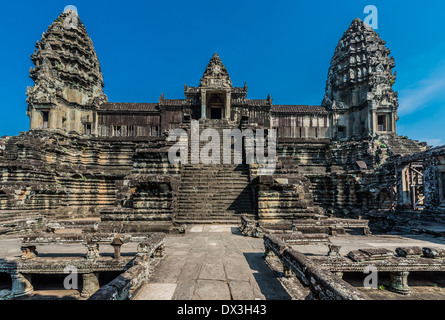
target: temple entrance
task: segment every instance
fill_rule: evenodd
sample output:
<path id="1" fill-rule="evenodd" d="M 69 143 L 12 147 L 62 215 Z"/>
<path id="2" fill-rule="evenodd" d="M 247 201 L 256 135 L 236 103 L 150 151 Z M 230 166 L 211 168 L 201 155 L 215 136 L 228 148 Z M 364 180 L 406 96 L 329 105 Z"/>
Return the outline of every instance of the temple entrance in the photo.
<path id="1" fill-rule="evenodd" d="M 222 119 L 224 118 L 225 108 L 225 93 L 217 92 L 208 92 L 207 95 L 207 112 L 206 117 L 209 119 L 217 120 Z"/>
<path id="2" fill-rule="evenodd" d="M 222 119 L 222 108 L 210 108 L 211 112 L 210 110 L 210 119 Z"/>

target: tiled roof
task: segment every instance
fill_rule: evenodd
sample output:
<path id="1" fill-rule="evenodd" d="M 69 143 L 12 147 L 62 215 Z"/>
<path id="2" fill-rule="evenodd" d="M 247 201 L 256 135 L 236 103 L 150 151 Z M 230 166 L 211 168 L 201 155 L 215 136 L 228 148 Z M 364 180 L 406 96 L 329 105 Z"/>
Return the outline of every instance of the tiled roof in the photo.
<path id="1" fill-rule="evenodd" d="M 250 100 L 251 99 L 247 100 L 247 104 L 250 106 L 268 106 L 269 104 L 268 100 L 262 99 L 258 100 L 256 99 Z"/>
<path id="2" fill-rule="evenodd" d="M 162 103 L 163 105 L 170 106 L 182 106 L 184 104 L 185 100 L 183 99 L 164 99 Z"/>
<path id="3" fill-rule="evenodd" d="M 272 108 L 272 112 L 279 113 L 310 113 L 327 114 L 327 110 L 324 107 L 320 106 L 298 105 L 273 105 Z"/>
<path id="4" fill-rule="evenodd" d="M 121 112 L 130 111 L 137 111 L 141 112 L 146 111 L 156 111 L 157 109 L 157 103 L 121 103 L 108 102 L 101 104 L 99 108 L 99 111 L 123 111 Z"/>

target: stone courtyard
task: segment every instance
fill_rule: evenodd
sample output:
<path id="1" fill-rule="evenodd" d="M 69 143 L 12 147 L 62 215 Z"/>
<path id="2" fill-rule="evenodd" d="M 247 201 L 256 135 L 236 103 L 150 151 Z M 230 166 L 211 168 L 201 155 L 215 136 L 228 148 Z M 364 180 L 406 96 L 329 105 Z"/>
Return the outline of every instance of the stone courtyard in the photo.
<path id="1" fill-rule="evenodd" d="M 44 32 L 31 57 L 34 66 L 28 71 L 34 85 L 27 88 L 27 114 L 30 120 L 29 131 L 0 138 L 0 300 L 340 300 L 443 299 L 445 284 L 445 146 L 432 148 L 428 144 L 397 135 L 399 99 L 392 86 L 396 83 L 395 60 L 385 42 L 376 31 L 360 19 L 354 19 L 339 40 L 330 62 L 324 95 L 318 105 L 276 105 L 269 93 L 261 99 L 248 98 L 248 86 L 234 84 L 218 53 L 214 53 L 196 85 L 184 85 L 184 98 L 168 99 L 161 92 L 158 102 L 108 102 L 101 67 L 93 43 L 76 11 L 67 8 Z M 378 280 L 373 291 L 364 288 L 365 270 L 371 265 L 378 268 Z"/>
<path id="2" fill-rule="evenodd" d="M 263 239 L 246 236 L 241 233 L 237 225 L 213 225 L 192 225 L 185 234 L 168 235 L 165 240 L 165 256 L 157 265 L 149 280 L 136 291 L 130 300 L 306 300 L 311 290 L 295 277 L 286 277 L 281 264 L 276 258 L 266 259 Z M 379 273 L 379 287 L 375 290 L 363 288 L 363 282 L 366 274 L 356 272 L 344 274 L 343 279 L 366 294 L 372 299 L 383 300 L 445 300 L 445 272 L 424 272 L 412 273 L 409 278 L 411 294 L 407 296 L 388 291 L 389 278 L 387 273 Z M 339 254 L 344 257 L 352 250 L 360 248 L 380 248 L 395 249 L 401 247 L 432 247 L 445 249 L 445 239 L 429 235 L 358 235 L 352 231 L 348 234 L 329 237 L 331 243 L 341 247 Z M 84 300 L 77 290 L 65 290 L 62 285 L 64 276 L 44 279 L 35 289 L 33 294 L 19 299 L 55 300 Z M 84 246 L 48 245 L 39 250 L 39 257 L 52 257 L 55 261 L 84 255 Z M 0 260 L 21 257 L 20 242 L 17 237 L 3 235 L 0 241 Z M 330 251 L 326 244 L 307 244 L 291 246 L 309 257 L 325 257 Z M 134 255 L 138 248 L 133 244 L 127 244 L 121 251 L 122 257 Z M 113 251 L 111 247 L 104 247 L 101 251 L 102 256 L 112 258 Z M 8 288 L 8 277 L 0 277 L 0 290 Z M 103 278 L 104 284 L 119 273 Z"/>
<path id="3" fill-rule="evenodd" d="M 225 226 L 205 225 L 203 226 L 194 226 L 190 229 L 190 233 L 184 236 L 168 237 L 166 241 L 166 251 L 171 252 L 159 265 L 150 283 L 146 284 L 135 297 L 136 300 L 141 299 L 209 300 L 253 300 L 260 299 L 287 300 L 291 298 L 276 278 L 275 273 L 268 267 L 263 258 L 264 252 L 263 239 L 243 237 L 236 226 Z"/>

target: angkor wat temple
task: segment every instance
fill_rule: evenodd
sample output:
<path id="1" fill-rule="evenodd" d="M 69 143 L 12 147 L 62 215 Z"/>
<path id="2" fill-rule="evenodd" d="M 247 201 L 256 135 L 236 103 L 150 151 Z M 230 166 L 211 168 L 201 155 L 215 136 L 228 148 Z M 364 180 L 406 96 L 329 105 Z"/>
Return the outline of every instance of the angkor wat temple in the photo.
<path id="1" fill-rule="evenodd" d="M 37 43 L 31 58 L 35 66 L 29 73 L 35 84 L 27 90 L 27 113 L 30 119 L 30 130 L 14 137 L 3 137 L 0 141 L 1 184 L 0 189 L 1 229 L 6 232 L 23 229 L 29 219 L 45 222 L 70 219 L 100 218 L 101 227 L 111 231 L 128 232 L 155 230 L 171 231 L 187 224 L 238 222 L 241 215 L 269 223 L 324 217 L 379 220 L 379 214 L 405 213 L 414 215 L 445 213 L 445 161 L 443 148 L 432 149 L 425 144 L 396 135 L 398 97 L 393 88 L 396 79 L 394 58 L 379 35 L 359 19 L 354 20 L 341 38 L 335 50 L 328 73 L 325 95 L 319 105 L 275 105 L 269 95 L 264 99 L 249 99 L 247 83 L 241 87 L 233 86 L 228 70 L 216 53 L 211 58 L 199 83 L 184 85 L 184 99 L 167 99 L 162 93 L 158 101 L 143 103 L 110 102 L 104 92 L 104 85 L 99 59 L 84 25 L 79 19 L 76 28 L 66 28 L 63 23 L 71 12 L 63 12 L 52 24 Z M 168 150 L 174 144 L 166 139 L 172 129 L 179 128 L 189 132 L 192 120 L 199 121 L 200 131 L 211 128 L 221 131 L 225 129 L 275 129 L 277 138 L 277 168 L 273 175 L 258 175 L 258 165 L 214 165 L 172 164 L 168 161 Z"/>

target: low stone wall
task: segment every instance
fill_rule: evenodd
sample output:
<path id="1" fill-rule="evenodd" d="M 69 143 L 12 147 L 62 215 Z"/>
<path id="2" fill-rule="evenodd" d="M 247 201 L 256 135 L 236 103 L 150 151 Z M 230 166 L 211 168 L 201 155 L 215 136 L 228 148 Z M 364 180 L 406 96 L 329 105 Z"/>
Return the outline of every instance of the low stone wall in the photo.
<path id="1" fill-rule="evenodd" d="M 150 262 L 138 257 L 134 263 L 135 265 L 122 274 L 117 277 L 105 286 L 103 286 L 91 296 L 88 300 L 129 300 L 135 291 L 141 287 L 150 277 L 153 270 L 150 266 Z"/>
<path id="2" fill-rule="evenodd" d="M 165 256 L 164 247 L 164 238 L 154 236 L 149 243 L 141 243 L 138 248 L 138 256 L 134 259 L 133 266 L 106 285 L 102 287 L 91 296 L 88 300 L 129 300 L 133 295 L 142 285 L 148 281 L 152 274 L 157 263 Z"/>
<path id="3" fill-rule="evenodd" d="M 288 247 L 285 242 L 275 235 L 268 234 L 264 238 L 264 244 L 267 256 L 273 253 L 278 257 L 283 265 L 284 273 L 288 277 L 294 274 L 304 285 L 309 286 L 311 293 L 311 298 L 317 300 L 369 300 L 370 298 L 331 272 L 316 265 L 303 254 Z"/>

